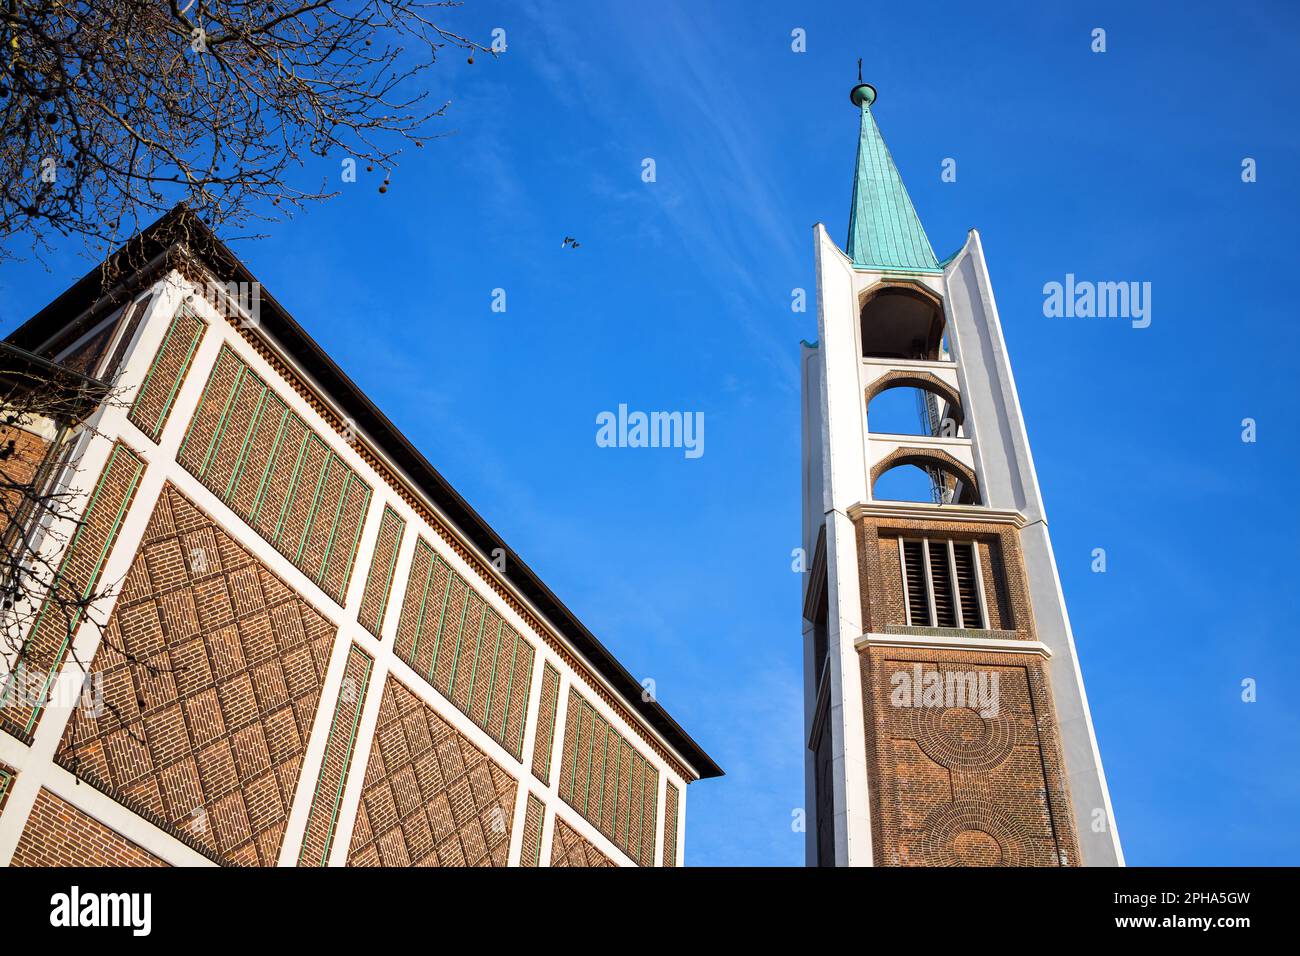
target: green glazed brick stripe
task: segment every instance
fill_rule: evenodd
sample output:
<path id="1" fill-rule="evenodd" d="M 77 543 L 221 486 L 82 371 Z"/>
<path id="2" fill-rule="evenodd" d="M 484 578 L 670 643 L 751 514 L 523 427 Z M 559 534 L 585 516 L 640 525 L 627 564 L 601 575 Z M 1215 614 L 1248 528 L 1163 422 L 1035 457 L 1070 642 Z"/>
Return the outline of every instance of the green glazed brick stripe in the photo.
<path id="1" fill-rule="evenodd" d="M 372 635 L 379 636 L 386 616 L 398 554 L 403 540 L 406 523 L 390 506 L 385 505 L 375 552 L 370 566 L 358 620 Z"/>
<path id="2" fill-rule="evenodd" d="M 153 441 L 157 442 L 172 410 L 176 396 L 188 372 L 195 352 L 206 328 L 206 324 L 187 308 L 181 307 L 171 322 L 138 392 L 128 416 L 129 420 Z"/>
<path id="3" fill-rule="evenodd" d="M 7 769 L 0 769 L 0 811 L 3 811 L 4 806 L 11 786 L 14 778 L 14 773 Z"/>
<path id="4" fill-rule="evenodd" d="M 373 490 L 228 346 L 223 344 L 177 456 L 180 463 L 341 606 L 345 598 Z M 294 503 L 305 504 L 308 513 L 300 530 L 285 531 Z M 262 514 L 269 487 L 287 488 L 282 502 Z M 292 428 L 303 433 L 300 446 L 285 445 L 284 437 Z M 254 454 L 260 437 L 271 442 L 264 461 Z M 338 495 L 325 494 L 329 476 L 338 475 Z M 288 473 L 276 474 L 276 465 L 293 461 Z M 321 542 L 321 552 L 307 547 L 314 540 Z M 249 488 L 242 496 L 238 492 L 247 480 Z M 348 508 L 355 494 L 356 507 Z"/>
<path id="5" fill-rule="evenodd" d="M 85 512 L 67 548 L 56 576 L 57 580 L 84 602 L 93 595 L 104 566 L 145 469 L 145 462 L 120 442 L 114 446 L 92 494 Z M 15 684 L 10 683 L 0 695 L 0 706 L 15 708 L 24 720 L 17 722 L 26 734 L 31 734 L 43 709 L 43 701 L 74 635 L 84 616 L 84 609 L 78 606 L 69 618 L 61 621 L 53 603 L 47 600 L 42 606 L 28 638 L 18 656 L 18 662 L 45 672 L 40 695 L 32 702 L 23 701 L 15 706 L 11 699 Z"/>
<path id="6" fill-rule="evenodd" d="M 529 791 L 526 811 L 524 835 L 521 852 L 520 865 L 524 867 L 540 867 L 545 808 L 541 800 Z"/>
<path id="7" fill-rule="evenodd" d="M 642 865 L 652 865 L 656 816 L 658 772 L 639 751 L 605 720 L 576 689 L 570 687 L 559 786 L 559 796 L 590 822 L 633 860 Z"/>
<path id="8" fill-rule="evenodd" d="M 339 811 L 344 790 L 354 755 L 359 724 L 373 665 L 371 657 L 355 645 L 350 649 L 331 724 L 316 788 L 313 797 L 298 863 L 299 866 L 325 866 L 336 835 Z"/>
<path id="9" fill-rule="evenodd" d="M 424 569 L 411 574 L 399 620 L 395 652 L 431 686 L 518 759 L 521 755 L 535 651 L 529 642 L 502 621 L 477 592 L 435 552 L 423 537 L 418 539 L 411 567 Z M 440 572 L 445 578 L 445 585 L 432 585 Z M 453 603 L 454 596 L 459 594 L 459 606 Z M 475 707 L 475 701 L 482 699 L 482 707 Z"/>

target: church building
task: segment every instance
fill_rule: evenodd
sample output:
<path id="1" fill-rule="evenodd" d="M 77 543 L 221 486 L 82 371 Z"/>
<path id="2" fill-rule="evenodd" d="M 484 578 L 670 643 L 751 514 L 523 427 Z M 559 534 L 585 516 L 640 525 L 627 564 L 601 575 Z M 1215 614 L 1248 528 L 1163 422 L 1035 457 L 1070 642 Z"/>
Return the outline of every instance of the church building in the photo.
<path id="1" fill-rule="evenodd" d="M 10 386 L 1 464 L 6 492 L 26 489 L 76 503 L 72 517 L 4 504 L 6 545 L 26 535 L 69 593 L 88 602 L 38 600 L 0 663 L 0 865 L 475 866 L 678 866 L 684 863 L 686 788 L 695 780 L 722 775 L 718 766 L 193 214 L 179 206 L 24 324 L 0 348 L 0 377 Z M 34 370 L 69 396 L 49 415 L 13 414 Z M 12 622 L 31 593 L 6 569 L 5 610 Z"/>
<path id="2" fill-rule="evenodd" d="M 810 559 L 803 590 L 805 724 L 806 863 L 824 866 L 911 865 L 1115 866 L 1123 859 L 1016 387 L 979 235 L 973 229 L 955 253 L 940 261 L 925 233 L 873 115 L 875 87 L 861 82 L 850 94 L 861 121 L 846 248 L 837 247 L 821 224 L 814 226 L 819 340 L 802 348 L 803 549 Z M 897 388 L 915 393 L 917 427 L 902 435 L 876 413 L 878 397 Z M 907 468 L 923 480 L 923 500 L 901 500 L 888 472 Z"/>

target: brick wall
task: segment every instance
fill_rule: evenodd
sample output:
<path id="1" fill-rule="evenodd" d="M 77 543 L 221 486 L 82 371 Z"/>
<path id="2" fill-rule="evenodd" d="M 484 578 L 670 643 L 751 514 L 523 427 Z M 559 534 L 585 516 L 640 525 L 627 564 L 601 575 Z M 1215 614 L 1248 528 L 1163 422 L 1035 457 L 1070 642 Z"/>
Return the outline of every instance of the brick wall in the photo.
<path id="1" fill-rule="evenodd" d="M 338 604 L 342 604 L 354 566 L 360 533 L 373 490 L 258 376 L 229 347 L 223 345 L 177 457 L 179 462 L 314 582 Z"/>
<path id="2" fill-rule="evenodd" d="M 55 758 L 61 765 L 214 860 L 237 865 L 276 864 L 336 629 L 175 488 L 165 485 L 91 666 L 104 680 L 104 706 L 98 715 L 79 708 L 69 723 Z"/>
<path id="3" fill-rule="evenodd" d="M 371 556 L 369 570 L 358 615 L 358 622 L 375 637 L 380 635 L 389 600 L 398 553 L 405 530 L 405 523 L 390 506 L 385 506 L 377 540 Z"/>
<path id="4" fill-rule="evenodd" d="M 335 838 L 339 812 L 355 749 L 357 732 L 374 659 L 354 644 L 350 649 L 331 722 L 323 761 L 310 809 L 303 843 L 299 857 L 299 865 L 325 866 Z"/>
<path id="5" fill-rule="evenodd" d="M 386 683 L 351 842 L 348 866 L 506 866 L 518 781 L 391 675 Z"/>
<path id="6" fill-rule="evenodd" d="M 573 827 L 557 816 L 555 819 L 550 867 L 613 867 L 617 865 L 589 841 L 578 833 Z"/>
<path id="7" fill-rule="evenodd" d="M 905 648 L 872 646 L 860 652 L 874 849 L 878 865 L 1078 865 L 1079 859 L 1047 669 L 1038 655 L 930 647 Z M 961 521 L 921 521 L 864 518 L 857 523 L 864 619 L 867 632 L 905 634 L 898 535 L 977 541 L 990 623 L 1005 639 L 1036 640 L 1016 528 L 1012 526 Z M 922 687 L 972 688 L 972 678 L 989 694 L 994 706 L 948 693 L 927 698 L 918 695 Z M 950 629 L 953 635 L 989 636 L 987 631 Z"/>
<path id="8" fill-rule="evenodd" d="M 70 541 L 59 566 L 58 579 L 62 582 L 55 597 L 44 603 L 20 652 L 17 661 L 28 674 L 37 678 L 36 688 L 27 680 L 9 684 L 3 694 L 4 714 L 0 721 L 6 728 L 24 738 L 33 732 L 42 711 L 41 696 L 22 692 L 21 683 L 29 690 L 36 689 L 47 674 L 52 676 L 65 658 L 73 636 L 85 617 L 85 608 L 79 602 L 98 593 L 101 572 L 144 471 L 144 461 L 125 445 L 118 443 L 113 447 L 79 524 L 71 533 Z"/>
<path id="9" fill-rule="evenodd" d="M 558 794 L 640 866 L 654 866 L 659 771 L 579 693 L 571 687 L 567 703 L 566 724 Z"/>
<path id="10" fill-rule="evenodd" d="M 167 864 L 131 841 L 43 788 L 38 795 L 12 859 L 11 866 L 64 867 L 161 867 Z"/>
<path id="11" fill-rule="evenodd" d="M 544 805 L 540 799 L 530 792 L 528 795 L 524 821 L 519 865 L 523 867 L 536 867 L 540 865 L 545 809 Z"/>
<path id="12" fill-rule="evenodd" d="M 560 678 L 559 672 L 548 662 L 544 665 L 532 765 L 532 773 L 542 782 L 549 785 L 557 710 Z"/>
<path id="13" fill-rule="evenodd" d="M 129 420 L 156 443 L 173 409 L 176 395 L 184 381 L 206 325 L 187 308 L 182 307 L 170 323 L 158 351 L 143 380 L 129 413 Z"/>
<path id="14" fill-rule="evenodd" d="M 526 714 L 535 657 L 533 646 L 516 631 L 423 539 L 417 541 L 397 630 L 394 652 L 517 759 L 522 755 Z"/>

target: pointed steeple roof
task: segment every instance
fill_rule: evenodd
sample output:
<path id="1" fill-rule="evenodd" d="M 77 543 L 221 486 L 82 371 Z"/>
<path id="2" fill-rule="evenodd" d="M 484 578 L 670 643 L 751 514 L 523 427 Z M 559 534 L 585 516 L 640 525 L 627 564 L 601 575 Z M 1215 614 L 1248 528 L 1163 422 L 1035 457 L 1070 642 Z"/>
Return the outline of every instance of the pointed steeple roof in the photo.
<path id="1" fill-rule="evenodd" d="M 869 84 L 861 83 L 850 92 L 851 101 L 861 109 L 861 124 L 846 250 L 856 267 L 913 270 L 939 270 L 939 264 L 873 116 L 870 108 L 876 97 L 876 89 Z"/>

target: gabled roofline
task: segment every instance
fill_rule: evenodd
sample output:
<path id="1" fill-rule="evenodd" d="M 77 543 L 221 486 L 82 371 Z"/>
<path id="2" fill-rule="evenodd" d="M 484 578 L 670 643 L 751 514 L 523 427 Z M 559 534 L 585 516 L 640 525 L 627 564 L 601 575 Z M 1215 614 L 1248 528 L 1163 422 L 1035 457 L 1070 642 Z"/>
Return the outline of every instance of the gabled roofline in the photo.
<path id="1" fill-rule="evenodd" d="M 374 443 L 395 463 L 484 556 L 499 548 L 508 557 L 502 577 L 524 596 L 588 661 L 621 696 L 625 704 L 659 734 L 702 779 L 723 776 L 723 771 L 657 701 L 643 700 L 643 687 L 358 387 L 260 283 L 260 324 L 280 348 L 303 368 Z M 185 204 L 179 204 L 109 257 L 105 264 L 122 267 L 127 282 L 145 265 L 155 263 L 179 243 L 221 277 L 254 283 L 252 273 Z M 117 290 L 111 279 L 106 289 L 102 263 L 12 333 L 6 341 L 33 351 L 75 325 L 77 331 L 88 326 L 122 299 L 104 295 Z"/>

